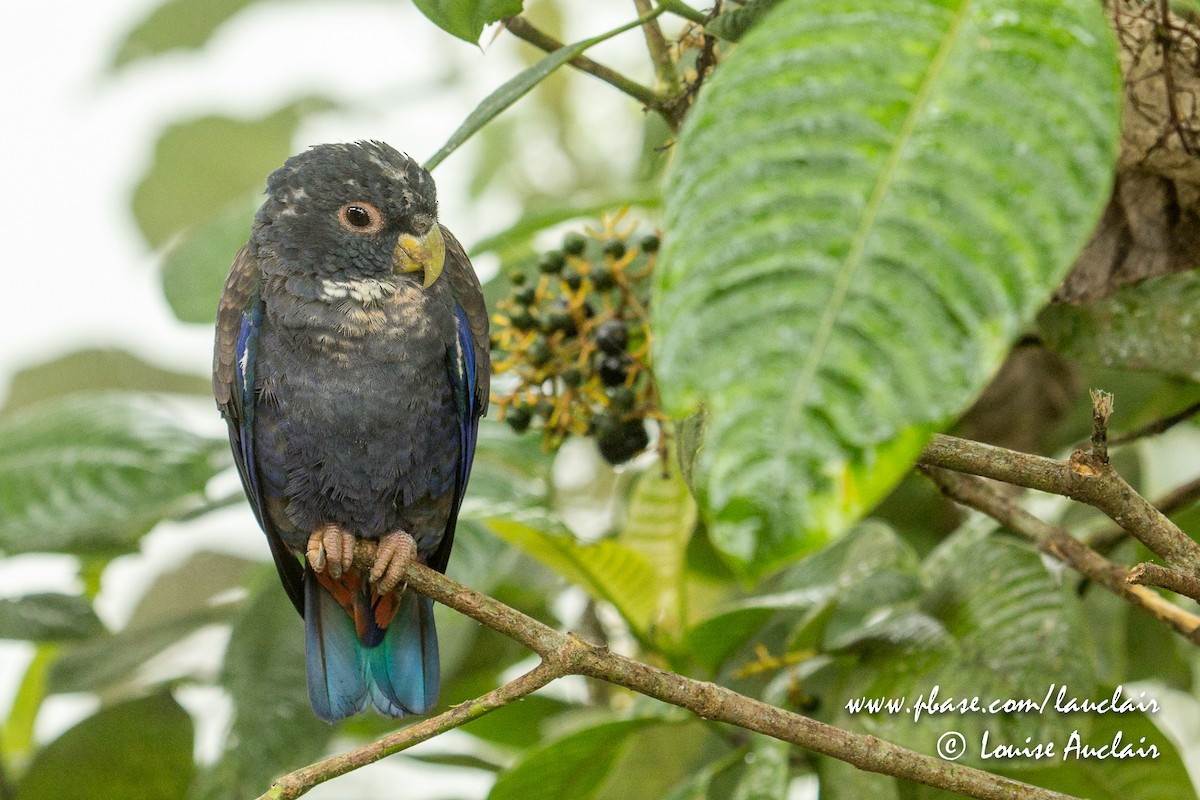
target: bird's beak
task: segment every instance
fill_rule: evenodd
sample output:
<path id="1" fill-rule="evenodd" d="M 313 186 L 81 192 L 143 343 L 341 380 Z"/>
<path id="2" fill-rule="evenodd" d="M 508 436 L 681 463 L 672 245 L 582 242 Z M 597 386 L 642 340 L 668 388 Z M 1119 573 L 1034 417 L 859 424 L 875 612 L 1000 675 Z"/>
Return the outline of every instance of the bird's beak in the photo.
<path id="1" fill-rule="evenodd" d="M 428 289 L 442 273 L 445 259 L 445 243 L 439 226 L 435 224 L 428 233 L 419 238 L 408 234 L 401 235 L 393 252 L 392 260 L 394 273 L 408 273 L 424 271 L 423 287 Z"/>

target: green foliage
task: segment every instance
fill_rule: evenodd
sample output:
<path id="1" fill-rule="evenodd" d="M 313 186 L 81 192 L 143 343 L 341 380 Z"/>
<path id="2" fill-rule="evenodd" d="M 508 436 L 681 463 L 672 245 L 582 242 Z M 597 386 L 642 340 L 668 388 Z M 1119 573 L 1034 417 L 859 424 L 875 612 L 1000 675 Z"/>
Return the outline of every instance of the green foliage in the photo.
<path id="1" fill-rule="evenodd" d="M 169 694 L 163 693 L 105 708 L 72 728 L 41 750 L 17 787 L 15 800 L 159 800 L 184 796 L 194 771 L 192 755 L 193 732 L 191 719 Z"/>
<path id="2" fill-rule="evenodd" d="M 216 215 L 224 213 L 231 204 L 263 190 L 264 178 L 292 154 L 292 138 L 303 116 L 331 108 L 330 100 L 315 97 L 298 100 L 260 118 L 246 120 L 220 116 L 207 116 L 168 127 L 158 139 L 152 165 L 136 186 L 132 201 L 134 214 L 142 235 L 151 246 L 157 248 L 169 243 L 172 237 L 194 225 L 206 223 Z M 228 261 L 232 260 L 235 251 L 228 254 Z"/>
<path id="3" fill-rule="evenodd" d="M 305 685 L 304 627 L 278 583 L 273 569 L 258 570 L 251 597 L 234 622 L 220 681 L 233 700 L 236 711 L 220 762 L 202 777 L 190 798 L 254 797 L 282 772 L 309 763 L 321 754 L 335 730 L 312 714 Z"/>
<path id="4" fill-rule="evenodd" d="M 240 11 L 259 0 L 208 0 L 198 3 L 187 0 L 170 0 L 158 7 L 129 32 L 119 47 L 113 60 L 113 67 L 120 68 L 137 61 L 181 49 L 197 49 L 205 45 L 217 28 Z"/>
<path id="5" fill-rule="evenodd" d="M 1002 533 L 959 517 L 918 475 L 880 504 L 932 431 L 947 426 L 973 401 L 1019 331 L 1025 330 L 1086 239 L 1112 182 L 1118 99 L 1112 45 L 1098 4 L 1085 0 L 755 0 L 725 3 L 717 18 L 673 0 L 653 4 L 724 40 L 678 137 L 658 118 L 646 122 L 637 176 L 619 176 L 595 149 L 597 124 L 557 67 L 636 22 L 535 58 L 470 114 L 430 166 L 478 132 L 486 138 L 471 192 L 517 199 L 516 223 L 486 239 L 458 230 L 471 252 L 502 262 L 485 291 L 490 303 L 513 294 L 512 271 L 542 279 L 529 257 L 562 238 L 562 224 L 632 206 L 665 242 L 652 303 L 657 381 L 677 420 L 659 444 L 671 463 L 634 461 L 583 489 L 530 438 L 485 420 L 448 570 L 453 577 L 532 616 L 652 663 L 929 754 L 947 729 L 1017 743 L 1037 740 L 1154 743 L 1159 759 L 986 762 L 984 768 L 1085 798 L 1195 799 L 1186 765 L 1199 751 L 1170 715 L 852 715 L 845 704 L 858 697 L 976 696 L 1041 698 L 1053 682 L 1078 697 L 1101 698 L 1131 681 L 1194 712 L 1198 658 L 1193 644 Z M 365 714 L 330 727 L 312 716 L 305 688 L 302 625 L 268 564 L 202 551 L 157 574 L 125 623 L 110 631 L 92 605 L 112 557 L 136 550 L 159 521 L 181 523 L 243 500 L 209 493 L 234 481 L 227 445 L 184 427 L 180 395 L 208 396 L 207 362 L 190 373 L 167 371 L 121 351 L 83 350 L 18 374 L 0 418 L 0 552 L 78 555 L 83 594 L 37 590 L 0 600 L 0 636 L 37 643 L 3 731 L 2 797 L 255 798 L 281 773 L 409 724 Z M 588 695 L 542 692 L 490 714 L 406 757 L 412 769 L 465 770 L 495 778 L 491 798 L 750 800 L 790 797 L 796 777 L 816 775 L 821 798 L 939 799 L 951 796 L 688 717 L 611 686 L 579 681 Z M 228 265 L 247 235 L 264 177 L 293 152 L 295 133 L 332 104 L 320 98 L 292 102 L 253 120 L 206 115 L 167 127 L 133 196 L 133 215 L 147 243 L 162 252 L 162 290 L 179 321 L 210 325 Z M 1192 274 L 1152 279 L 1095 305 L 1044 310 L 1037 331 L 1092 384 L 1117 392 L 1119 425 L 1132 428 L 1196 400 Z M 443 708 L 479 696 L 532 665 L 531 653 L 513 641 L 439 606 Z M 165 0 L 119 45 L 116 66 L 203 45 L 220 25 L 256 0 Z M 193 764 L 192 721 L 168 692 L 179 684 L 220 691 L 233 712 L 213 763 Z M 1153 442 L 1116 452 L 1122 472 L 1141 490 L 1188 474 L 1194 428 L 1169 447 Z M 520 0 L 416 3 L 437 25 L 474 44 L 485 25 L 522 9 Z M 34 725 L 46 696 L 82 691 L 101 698 L 101 710 L 49 743 L 35 742 Z M 531 122 L 559 151 L 552 181 L 521 173 Z M 218 671 L 169 657 L 229 633 Z M 692 29 L 674 66 L 689 85 L 708 45 Z M 1086 399 L 1047 439 L 1076 442 L 1091 430 Z M 547 28 L 569 22 L 566 4 L 538 8 Z M 1055 520 L 1075 532 L 1095 521 L 1074 510 Z M 453 43 L 444 36 L 447 86 L 456 80 Z M 1200 530 L 1194 507 L 1176 516 L 1186 531 Z M 604 516 L 581 523 L 584 494 Z M 633 31 L 596 58 L 645 39 Z M 1127 546 L 1109 556 L 1122 564 L 1143 557 Z M 669 157 L 674 162 L 665 190 L 655 177 Z"/>
<path id="6" fill-rule="evenodd" d="M 254 214 L 263 199 L 256 194 L 233 202 L 217 214 L 183 233 L 169 247 L 162 260 L 162 283 L 165 296 L 177 318 L 184 322 L 211 324 L 215 322 L 217 306 L 215 298 L 219 298 L 232 261 L 248 239 Z"/>
<path id="7" fill-rule="evenodd" d="M 112 349 L 88 349 L 78 351 L 23 369 L 13 377 L 0 416 L 6 416 L 17 410 L 52 398 L 83 391 L 112 390 L 207 395 L 211 392 L 211 380 L 206 376 L 169 370 L 156 366 L 129 352 Z"/>
<path id="8" fill-rule="evenodd" d="M 547 78 L 554 71 L 593 46 L 637 26 L 641 22 L 633 22 L 602 34 L 555 50 L 505 83 L 493 92 L 473 110 L 445 144 L 425 162 L 425 168 L 431 171 L 449 155 L 472 136 Z M 433 4 L 428 0 L 420 0 L 417 4 L 429 14 L 425 7 Z M 455 1 L 448 4 L 455 7 L 464 7 L 468 5 Z M 471 41 L 477 40 L 480 31 L 476 31 Z M 484 5 L 500 5 L 499 0 Z"/>
<path id="9" fill-rule="evenodd" d="M 557 800 L 568 797 L 583 800 L 593 797 L 608 775 L 620 752 L 631 736 L 649 727 L 664 724 L 660 718 L 633 718 L 589 727 L 556 740 L 530 752 L 517 765 L 500 775 L 487 800 Z"/>
<path id="10" fill-rule="evenodd" d="M 1154 371 L 1195 379 L 1200 371 L 1200 319 L 1192 312 L 1200 303 L 1200 282 L 1194 272 L 1152 278 L 1141 283 L 1120 289 L 1110 297 L 1084 306 L 1056 305 L 1045 310 L 1038 318 L 1038 328 L 1051 347 L 1076 359 L 1105 366 Z"/>
<path id="11" fill-rule="evenodd" d="M 161 520 L 174 517 L 201 504 L 206 481 L 228 462 L 225 443 L 197 436 L 180 427 L 167 402 L 147 395 L 99 393 L 70 395 L 33 406 L 0 420 L 0 551 L 9 554 L 34 551 L 113 555 L 136 548 L 138 538 Z"/>
<path id="12" fill-rule="evenodd" d="M 984 697 L 1043 700 L 1050 683 L 1068 687 L 1073 696 L 1091 698 L 1096 683 L 1090 664 L 1077 656 L 1084 648 L 1084 620 L 1076 600 L 1048 574 L 1038 552 L 1012 541 L 962 532 L 950 538 L 926 559 L 922 576 L 928 589 L 912 606 L 938 627 L 936 635 L 903 638 L 878 635 L 882 605 L 857 622 L 857 628 L 877 635 L 852 637 L 845 646 L 861 653 L 863 660 L 846 693 L 851 696 L 903 697 L 912 703 L 938 685 L 940 698 Z M 922 752 L 934 752 L 938 738 L 948 730 L 959 731 L 972 744 L 962 762 L 982 766 L 976 747 L 986 730 L 995 741 L 1011 742 L 1065 740 L 1069 732 L 1089 720 L 1057 713 L 1001 715 L 971 714 L 927 714 L 915 722 L 906 714 L 859 715 L 844 721 Z M 908 609 L 903 602 L 892 607 L 891 616 Z"/>
<path id="13" fill-rule="evenodd" d="M 684 125 L 665 195 L 666 238 L 655 300 L 656 363 L 668 408 L 678 417 L 707 406 L 708 426 L 695 483 L 719 549 L 746 575 L 761 575 L 843 531 L 897 483 L 931 432 L 949 424 L 973 399 L 1000 363 L 1012 339 L 1060 281 L 1095 224 L 1111 183 L 1117 130 L 1116 71 L 1113 43 L 1100 8 L 1089 2 L 828 2 L 785 2 L 751 32 L 713 78 Z"/>
<path id="14" fill-rule="evenodd" d="M 656 586 L 654 569 L 643 555 L 630 546 L 608 539 L 589 544 L 579 544 L 570 534 L 549 532 L 512 520 L 492 520 L 488 526 L 495 534 L 572 582 L 581 585 L 595 598 L 611 603 L 636 632 L 644 635 L 658 608 L 659 591 Z"/>
<path id="15" fill-rule="evenodd" d="M 33 641 L 57 641 L 84 638 L 103 630 L 103 626 L 87 599 L 72 595 L 40 593 L 7 599 L 0 599 L 0 639 L 21 639 Z"/>
<path id="16" fill-rule="evenodd" d="M 519 14 L 523 7 L 523 0 L 413 0 L 415 6 L 429 19 L 444 30 L 471 44 L 477 44 L 484 27 L 503 18 Z"/>

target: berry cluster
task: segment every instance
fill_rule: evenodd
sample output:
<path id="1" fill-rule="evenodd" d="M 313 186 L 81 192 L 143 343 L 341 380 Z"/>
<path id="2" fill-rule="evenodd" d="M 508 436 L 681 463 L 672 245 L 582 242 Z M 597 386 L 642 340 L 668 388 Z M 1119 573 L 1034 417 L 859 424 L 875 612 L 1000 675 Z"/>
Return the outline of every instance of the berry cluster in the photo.
<path id="1" fill-rule="evenodd" d="M 601 228 L 566 234 L 560 249 L 543 253 L 537 261 L 537 276 L 518 269 L 508 273 L 513 292 L 498 304 L 492 343 L 494 373 L 512 375 L 511 381 L 497 381 L 505 389 L 492 398 L 502 418 L 517 432 L 540 427 L 545 448 L 553 451 L 571 434 L 595 437 L 602 456 L 616 466 L 644 451 L 651 444 L 645 422 L 652 421 L 659 426 L 659 449 L 664 450 L 663 417 L 650 365 L 650 335 L 647 316 L 648 284 L 660 242 L 653 233 L 633 240 L 636 224 L 621 225 L 621 214 L 603 220 Z"/>

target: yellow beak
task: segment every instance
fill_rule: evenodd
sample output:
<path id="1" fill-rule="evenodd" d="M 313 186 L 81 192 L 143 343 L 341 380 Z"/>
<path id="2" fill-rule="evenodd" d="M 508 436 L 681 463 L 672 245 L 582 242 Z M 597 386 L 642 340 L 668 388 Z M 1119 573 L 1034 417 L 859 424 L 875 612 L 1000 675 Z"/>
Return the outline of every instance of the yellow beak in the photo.
<path id="1" fill-rule="evenodd" d="M 428 289 L 438 278 L 443 270 L 445 258 L 445 243 L 439 228 L 436 224 L 421 239 L 407 234 L 400 236 L 392 256 L 394 273 L 424 272 L 423 286 Z"/>

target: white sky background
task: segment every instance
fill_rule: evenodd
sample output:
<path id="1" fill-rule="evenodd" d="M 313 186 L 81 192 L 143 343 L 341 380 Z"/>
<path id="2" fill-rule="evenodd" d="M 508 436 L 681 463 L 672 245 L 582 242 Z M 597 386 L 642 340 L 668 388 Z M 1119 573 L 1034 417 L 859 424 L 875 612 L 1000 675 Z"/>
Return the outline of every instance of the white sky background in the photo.
<path id="1" fill-rule="evenodd" d="M 211 360 L 211 329 L 176 322 L 161 295 L 155 254 L 141 240 L 129 210 L 132 189 L 152 160 L 156 138 L 166 124 L 210 113 L 257 117 L 298 96 L 320 92 L 351 102 L 356 111 L 324 116 L 303 126 L 293 149 L 324 141 L 382 138 L 422 160 L 435 151 L 483 96 L 521 69 L 514 39 L 504 36 L 481 52 L 437 29 L 403 0 L 261 3 L 222 27 L 206 49 L 151 59 L 110 75 L 106 69 L 120 41 L 160 0 L 47 0 L 39 3 L 7 3 L 0 33 L 0 84 L 5 110 L 0 127 L 0 237 L 6 249 L 0 263 L 5 301 L 0 319 L 0 395 L 16 370 L 85 347 L 109 346 L 126 349 L 166 367 L 204 374 Z M 267 551 L 247 509 L 238 507 L 191 526 L 163 526 L 146 540 L 141 554 L 120 559 L 107 571 L 98 608 L 109 625 L 121 625 L 152 575 L 178 565 L 191 551 L 213 547 L 267 559 Z M 436 170 L 443 219 L 467 245 L 512 223 L 518 211 L 501 197 L 474 204 L 465 197 L 471 159 L 458 152 Z M 593 120 L 597 158 L 628 159 L 636 152 L 637 120 L 627 99 L 588 77 L 576 82 L 581 112 Z M 0 561 L 0 597 L 35 591 L 78 590 L 71 559 L 23 557 Z M 632 4 L 570 0 L 568 41 L 592 35 L 632 19 Z M 395 782 L 400 766 L 378 766 L 335 781 L 312 793 L 313 798 L 342 796 Z M 24 645 L 0 642 L 0 713 L 6 713 L 31 651 Z M 53 699 L 39 720 L 38 736 L 49 739 L 95 707 L 86 698 Z M 649 81 L 638 30 L 591 53 Z M 489 780 L 428 783 L 427 773 L 410 797 L 433 796 L 450 789 L 464 796 L 484 794 Z M 201 714 L 200 748 L 215 743 L 222 723 L 220 713 Z M 445 74 L 447 59 L 453 59 L 465 78 L 450 90 L 435 80 Z M 190 709 L 222 707 L 215 697 L 180 697 Z M 527 152 L 531 175 L 548 171 L 538 152 Z M 215 410 L 203 422 L 221 429 Z M 215 653 L 222 640 L 209 638 L 208 650 Z"/>

